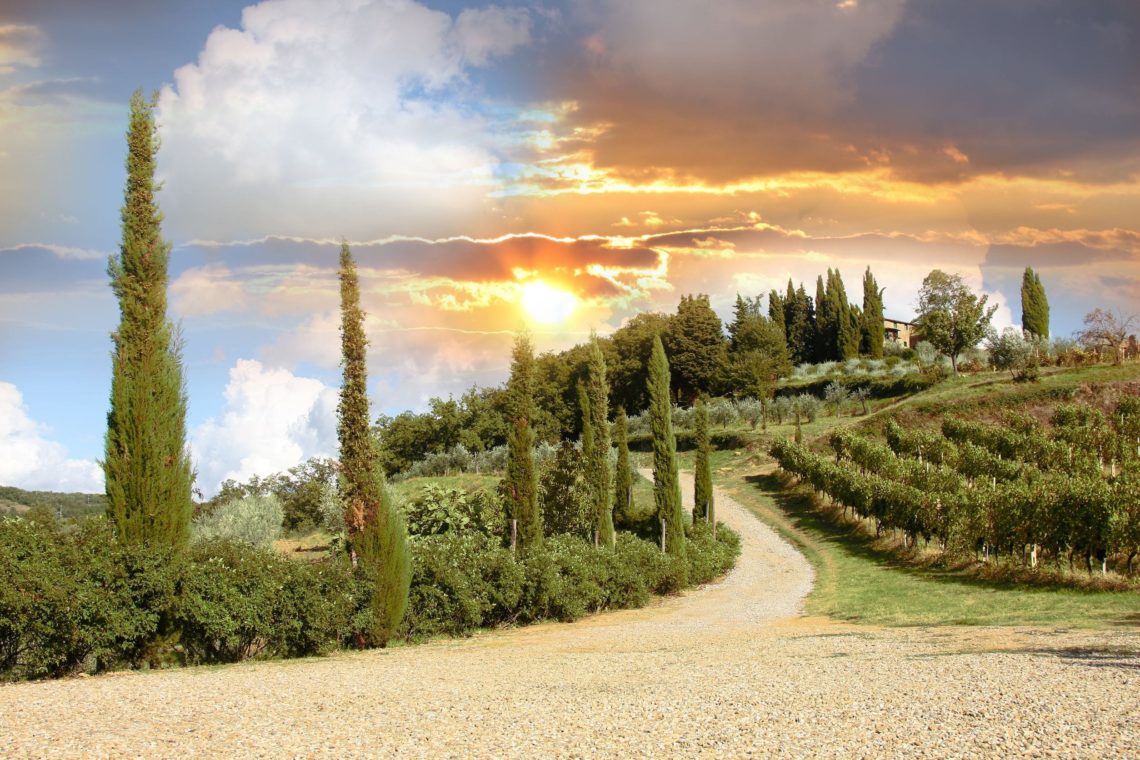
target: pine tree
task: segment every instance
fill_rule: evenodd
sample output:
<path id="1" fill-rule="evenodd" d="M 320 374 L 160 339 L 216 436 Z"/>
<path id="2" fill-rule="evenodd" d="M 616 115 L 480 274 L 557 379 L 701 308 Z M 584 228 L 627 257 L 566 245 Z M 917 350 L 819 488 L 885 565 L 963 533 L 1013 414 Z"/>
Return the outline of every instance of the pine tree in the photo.
<path id="1" fill-rule="evenodd" d="M 610 458 L 611 442 L 608 418 L 609 386 L 606 377 L 606 363 L 597 335 L 592 335 L 588 364 L 587 392 L 589 417 L 592 439 L 590 448 L 584 450 L 594 509 L 595 529 L 597 540 L 601 545 L 612 547 L 615 542 L 613 519 L 613 497 Z"/>
<path id="2" fill-rule="evenodd" d="M 1050 333 L 1049 328 L 1049 305 L 1045 291 L 1038 275 L 1028 266 L 1024 272 L 1021 290 L 1022 316 L 1022 327 L 1025 332 L 1036 337 L 1048 339 Z"/>
<path id="3" fill-rule="evenodd" d="M 861 351 L 873 358 L 882 358 L 884 347 L 885 331 L 882 293 L 868 265 L 863 280 L 863 296 L 861 342 Z"/>
<path id="4" fill-rule="evenodd" d="M 681 496 L 674 434 L 672 424 L 672 411 L 669 364 L 661 341 L 658 337 L 654 342 L 649 367 L 648 390 L 650 401 L 649 410 L 653 443 L 654 477 L 654 494 L 657 513 L 665 532 L 665 546 L 667 553 L 683 560 L 686 554 Z"/>
<path id="5" fill-rule="evenodd" d="M 122 241 L 118 257 L 111 257 L 107 269 L 120 309 L 120 325 L 113 335 L 113 372 L 103 465 L 108 514 L 120 542 L 182 547 L 187 543 L 193 506 L 191 491 L 194 477 L 186 444 L 186 399 L 179 346 L 174 328 L 166 318 L 167 270 L 171 247 L 161 235 L 162 216 L 156 204 L 154 174 L 158 142 L 154 118 L 155 99 L 147 100 L 136 90 L 131 101 L 125 198 L 122 210 Z"/>
<path id="6" fill-rule="evenodd" d="M 517 539 L 520 548 L 525 549 L 540 545 L 543 537 L 543 521 L 538 499 L 538 482 L 534 459 L 535 434 L 530 424 L 535 415 L 534 394 L 535 373 L 533 347 L 528 335 L 523 334 L 516 337 L 512 355 L 512 369 L 507 391 L 508 400 L 509 428 L 507 439 L 508 455 L 506 471 L 501 489 L 506 500 L 509 515 L 517 524 Z"/>
<path id="7" fill-rule="evenodd" d="M 615 472 L 614 499 L 614 515 L 617 522 L 628 525 L 633 517 L 633 501 L 632 496 L 633 476 L 628 445 L 628 420 L 624 408 L 620 408 L 614 425 L 615 441 L 617 448 L 617 460 Z"/>
<path id="8" fill-rule="evenodd" d="M 406 610 L 411 576 L 411 568 L 406 529 L 402 516 L 389 501 L 375 441 L 370 430 L 370 412 L 367 394 L 366 338 L 357 271 L 349 246 L 344 243 L 340 253 L 341 328 L 343 379 L 338 408 L 338 438 L 340 446 L 340 494 L 345 513 L 348 551 L 357 571 L 372 584 L 367 630 L 363 632 L 364 643 L 383 646 L 394 634 Z"/>
<path id="9" fill-rule="evenodd" d="M 694 523 L 701 521 L 715 522 L 715 510 L 710 459 L 710 448 L 708 410 L 703 398 L 696 404 L 694 434 L 696 446 L 695 457 L 694 498 L 693 519 Z"/>

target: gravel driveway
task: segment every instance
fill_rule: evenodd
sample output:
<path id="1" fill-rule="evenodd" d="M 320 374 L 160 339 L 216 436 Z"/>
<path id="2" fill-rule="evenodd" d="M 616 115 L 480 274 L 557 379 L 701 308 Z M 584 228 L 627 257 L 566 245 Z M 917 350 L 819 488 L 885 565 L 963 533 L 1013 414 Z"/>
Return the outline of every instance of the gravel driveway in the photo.
<path id="1" fill-rule="evenodd" d="M 879 629 L 797 616 L 813 575 L 804 558 L 722 492 L 717 494 L 719 518 L 741 532 L 744 548 L 737 568 L 723 581 L 639 610 L 606 613 L 574 624 L 548 624 L 423 645 L 310 659 L 0 686 L 0 757 L 218 756 L 223 757 L 646 757 L 683 756 L 897 757 L 1036 756 L 1140 757 L 1140 637 L 1135 633 L 1071 633 L 1023 629 L 967 628 Z"/>

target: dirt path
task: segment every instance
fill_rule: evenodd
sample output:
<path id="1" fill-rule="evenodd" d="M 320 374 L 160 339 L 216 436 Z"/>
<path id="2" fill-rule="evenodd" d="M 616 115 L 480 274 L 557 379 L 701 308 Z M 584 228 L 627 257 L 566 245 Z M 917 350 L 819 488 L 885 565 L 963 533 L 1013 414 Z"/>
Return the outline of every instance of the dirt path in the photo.
<path id="1" fill-rule="evenodd" d="M 744 548 L 738 567 L 721 582 L 640 610 L 610 613 L 569 625 L 551 624 L 420 646 L 303 660 L 0 686 L 0 756 L 531 757 L 795 756 L 800 757 L 945 757 L 975 755 L 1137 756 L 1140 751 L 1140 657 L 1135 636 L 976 629 L 882 630 L 796 616 L 812 581 L 805 559 L 722 492 L 718 492 L 718 515 L 741 533 Z"/>

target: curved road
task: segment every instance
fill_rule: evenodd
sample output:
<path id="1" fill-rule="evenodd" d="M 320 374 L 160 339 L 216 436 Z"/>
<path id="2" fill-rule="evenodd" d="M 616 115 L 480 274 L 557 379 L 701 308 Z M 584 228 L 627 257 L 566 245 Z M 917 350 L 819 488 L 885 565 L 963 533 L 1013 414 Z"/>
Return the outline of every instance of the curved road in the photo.
<path id="1" fill-rule="evenodd" d="M 718 515 L 742 535 L 743 551 L 737 567 L 725 580 L 639 610 L 608 613 L 572 624 L 548 624 L 393 650 L 339 654 L 330 658 L 108 676 L 0 686 L 0 757 L 234 756 L 297 757 L 666 757 L 670 756 L 937 757 L 992 755 L 1126 756 L 1140 752 L 1140 666 L 1135 637 L 1000 629 L 874 629 L 797 616 L 813 579 L 807 560 L 722 492 L 718 492 Z"/>

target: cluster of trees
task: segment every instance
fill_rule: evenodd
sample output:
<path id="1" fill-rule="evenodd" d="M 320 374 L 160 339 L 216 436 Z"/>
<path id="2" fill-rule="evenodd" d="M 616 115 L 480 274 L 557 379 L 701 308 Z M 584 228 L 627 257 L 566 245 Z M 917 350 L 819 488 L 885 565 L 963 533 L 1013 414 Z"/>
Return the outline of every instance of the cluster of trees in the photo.
<path id="1" fill-rule="evenodd" d="M 783 328 L 787 354 L 794 363 L 842 361 L 862 355 L 878 358 L 883 356 L 884 334 L 882 292 L 868 266 L 864 275 L 862 308 L 849 302 L 840 271 L 828 268 L 826 279 L 822 276 L 817 278 L 814 302 L 801 282 L 797 289 L 790 279 L 783 297 L 775 290 L 770 291 L 768 311 L 773 322 Z"/>
<path id="2" fill-rule="evenodd" d="M 119 328 L 113 333 L 113 372 L 104 461 L 108 517 L 121 544 L 169 548 L 173 557 L 185 551 L 189 542 L 193 510 L 192 487 L 194 476 L 186 443 L 186 400 L 178 335 L 165 314 L 170 244 L 161 238 L 161 214 L 155 200 L 154 170 L 158 143 L 154 118 L 155 101 L 135 92 L 131 102 L 125 199 L 122 211 L 122 243 L 118 255 L 111 258 L 108 270 L 120 310 Z M 346 528 L 346 553 L 355 575 L 372 589 L 367 609 L 360 611 L 356 640 L 359 645 L 384 645 L 399 623 L 407 603 L 410 570 L 405 528 L 398 512 L 387 502 L 379 456 L 371 432 L 365 360 L 366 345 L 356 268 L 347 244 L 341 250 L 340 269 L 344 379 L 338 409 L 338 434 L 340 445 L 338 490 Z M 298 491 L 324 479 L 306 478 Z M 291 480 L 270 485 L 288 492 Z M 306 500 L 301 494 L 291 494 L 295 505 Z"/>
<path id="3" fill-rule="evenodd" d="M 878 529 L 901 530 L 905 543 L 936 538 L 944 552 L 980 551 L 987 558 L 1003 554 L 1035 568 L 1042 556 L 1072 563 L 1074 556 L 1083 557 L 1090 572 L 1095 558 L 1103 571 L 1114 556 L 1130 574 L 1140 546 L 1140 398 L 1126 397 L 1110 417 L 1087 405 L 1061 405 L 1053 415 L 1049 432 L 1030 416 L 1010 415 L 1005 426 L 946 420 L 940 433 L 909 431 L 888 423 L 885 443 L 841 430 L 830 437 L 835 459 L 816 454 L 798 444 L 777 440 L 771 450 L 781 467 L 861 517 L 874 518 Z"/>

